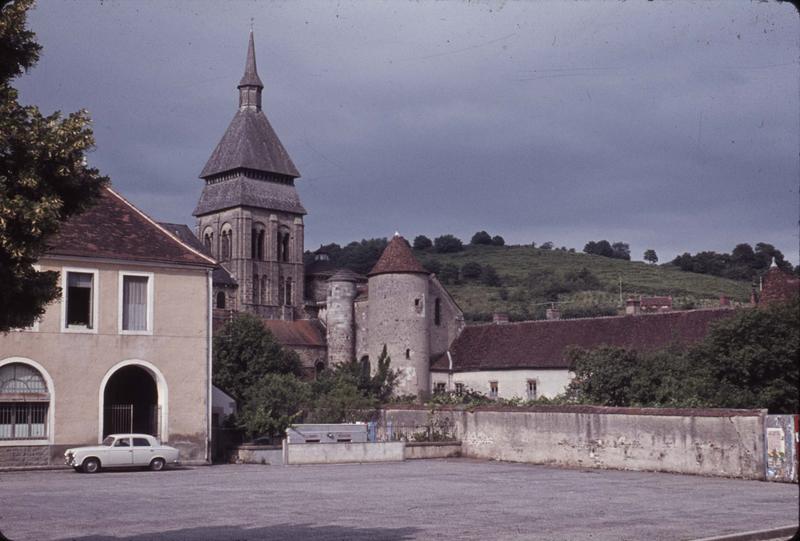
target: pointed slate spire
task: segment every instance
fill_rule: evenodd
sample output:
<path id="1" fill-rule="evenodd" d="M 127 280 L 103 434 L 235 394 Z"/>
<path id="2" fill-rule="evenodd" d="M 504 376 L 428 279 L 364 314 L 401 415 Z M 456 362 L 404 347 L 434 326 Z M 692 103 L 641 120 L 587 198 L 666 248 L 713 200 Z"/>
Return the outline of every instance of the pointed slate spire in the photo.
<path id="1" fill-rule="evenodd" d="M 261 93 L 264 86 L 257 73 L 256 60 L 255 56 L 253 31 L 251 30 L 249 36 L 249 41 L 244 74 L 239 83 L 238 87 L 240 95 L 239 104 L 240 108 L 253 107 L 260 110 L 261 106 Z"/>

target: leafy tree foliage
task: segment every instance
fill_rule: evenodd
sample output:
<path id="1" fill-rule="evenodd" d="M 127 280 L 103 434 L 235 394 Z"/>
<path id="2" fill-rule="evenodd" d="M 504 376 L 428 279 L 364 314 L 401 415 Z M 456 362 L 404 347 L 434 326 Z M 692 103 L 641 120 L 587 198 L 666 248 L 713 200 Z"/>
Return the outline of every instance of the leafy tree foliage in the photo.
<path id="1" fill-rule="evenodd" d="M 288 427 L 302 420 L 311 401 L 311 393 L 309 385 L 291 374 L 268 373 L 263 375 L 247 388 L 243 394 L 241 405 L 237 418 L 237 424 L 244 429 L 248 437 L 267 436 L 280 438 Z"/>
<path id="2" fill-rule="evenodd" d="M 606 240 L 601 240 L 599 241 L 591 241 L 586 244 L 583 251 L 588 254 L 599 255 L 599 256 L 619 259 L 630 260 L 630 249 L 629 244 L 622 242 L 616 242 L 612 244 Z"/>
<path id="3" fill-rule="evenodd" d="M 654 264 L 658 262 L 658 257 L 654 249 L 648 249 L 644 252 L 643 256 L 644 260 L 652 264 Z"/>
<path id="4" fill-rule="evenodd" d="M 440 272 L 438 276 L 441 282 L 446 285 L 459 284 L 459 270 L 457 266 L 451 263 L 445 263 L 441 268 Z"/>
<path id="5" fill-rule="evenodd" d="M 604 346 L 593 350 L 572 350 L 569 354 L 575 377 L 568 387 L 567 396 L 575 402 L 614 406 L 765 408 L 774 413 L 795 413 L 800 406 L 797 393 L 799 379 L 797 353 L 800 349 L 800 301 L 795 301 L 761 309 L 746 309 L 716 323 L 703 341 L 684 350 L 670 349 L 645 353 Z"/>
<path id="6" fill-rule="evenodd" d="M 542 243 L 539 248 L 543 250 L 552 250 L 554 245 L 553 242 L 549 241 Z"/>
<path id="7" fill-rule="evenodd" d="M 482 266 L 478 263 L 473 261 L 469 261 L 464 264 L 461 268 L 461 277 L 466 280 L 474 280 L 480 278 L 483 271 Z"/>
<path id="8" fill-rule="evenodd" d="M 502 285 L 502 281 L 499 275 L 494 267 L 490 265 L 486 265 L 483 269 L 481 276 L 481 283 L 488 286 L 493 287 L 498 287 Z"/>
<path id="9" fill-rule="evenodd" d="M 492 244 L 492 238 L 487 232 L 482 230 L 483 231 L 476 232 L 472 237 L 469 244 L 476 245 L 488 245 Z"/>
<path id="10" fill-rule="evenodd" d="M 463 244 L 461 240 L 450 234 L 446 234 L 436 238 L 434 241 L 434 248 L 437 253 L 451 253 L 458 252 L 463 250 Z"/>
<path id="11" fill-rule="evenodd" d="M 73 113 L 64 118 L 57 112 L 44 117 L 36 106 L 21 106 L 18 102 L 18 93 L 11 85 L 13 79 L 32 67 L 38 59 L 41 48 L 34 40 L 35 34 L 26 28 L 27 14 L 33 0 L 18 0 L 0 3 L 0 104 L 0 332 L 31 325 L 44 311 L 47 304 L 58 296 L 57 273 L 36 271 L 32 266 L 46 249 L 47 240 L 58 231 L 60 224 L 71 216 L 83 211 L 94 203 L 107 179 L 95 169 L 86 166 L 85 156 L 94 146 L 88 113 L 84 111 Z"/>
<path id="12" fill-rule="evenodd" d="M 264 325 L 261 319 L 251 314 L 241 313 L 224 326 L 220 333 L 214 337 L 213 356 L 214 384 L 239 401 L 245 400 L 250 388 L 268 374 L 282 374 L 301 375 L 301 364 L 299 358 L 294 351 L 282 348 L 271 333 Z"/>
<path id="13" fill-rule="evenodd" d="M 557 273 L 549 269 L 542 269 L 529 272 L 524 283 L 529 293 L 531 300 L 539 300 L 554 301 L 558 299 L 558 295 L 571 292 L 600 289 L 600 280 L 590 271 L 584 267 L 579 271 L 573 271 L 563 274 Z"/>
<path id="14" fill-rule="evenodd" d="M 505 241 L 503 237 L 499 235 L 495 235 L 491 240 L 491 244 L 495 246 L 503 246 L 505 245 Z"/>
<path id="15" fill-rule="evenodd" d="M 433 273 L 438 275 L 441 271 L 442 265 L 438 260 L 432 259 L 428 259 L 421 262 L 423 266 L 428 272 Z"/>
<path id="16" fill-rule="evenodd" d="M 313 394 L 317 397 L 313 405 L 312 419 L 316 422 L 328 422 L 332 423 L 362 421 L 368 420 L 379 405 L 390 401 L 399 373 L 390 369 L 391 360 L 384 345 L 373 374 L 367 358 L 358 361 L 354 360 L 335 366 L 324 372 L 312 385 Z"/>
<path id="17" fill-rule="evenodd" d="M 423 250 L 431 248 L 433 245 L 432 241 L 427 236 L 423 235 L 418 235 L 420 236 L 415 237 L 413 241 L 413 248 L 416 250 Z"/>
<path id="18" fill-rule="evenodd" d="M 772 244 L 760 242 L 756 244 L 755 249 L 747 243 L 741 243 L 735 246 L 730 254 L 705 251 L 693 255 L 687 252 L 675 258 L 671 263 L 684 271 L 705 274 L 709 274 L 737 280 L 751 280 L 768 269 L 773 259 L 778 267 L 788 272 L 793 271 L 790 263 L 786 261 L 781 251 L 775 248 Z"/>

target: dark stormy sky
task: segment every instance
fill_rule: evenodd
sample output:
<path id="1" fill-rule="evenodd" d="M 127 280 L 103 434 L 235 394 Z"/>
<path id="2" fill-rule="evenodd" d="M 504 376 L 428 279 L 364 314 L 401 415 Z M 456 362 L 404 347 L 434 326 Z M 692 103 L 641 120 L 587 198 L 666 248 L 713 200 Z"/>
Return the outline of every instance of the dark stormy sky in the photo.
<path id="1" fill-rule="evenodd" d="M 39 105 L 44 111 L 88 109 L 93 117 L 97 148 L 90 158 L 126 197 L 157 219 L 195 224 L 191 214 L 203 184 L 197 176 L 234 114 L 251 16 L 254 22 L 259 73 L 265 84 L 264 109 L 303 177 L 296 184 L 306 208 L 306 247 L 380 236 L 454 233 L 466 241 L 479 229 L 503 235 L 508 243 L 552 242 L 580 249 L 590 239 L 629 241 L 635 260 L 648 248 L 655 248 L 663 262 L 684 251 L 730 251 L 737 242 L 771 242 L 798 263 L 798 185 L 800 177 L 800 22 L 791 4 L 734 1 L 662 2 L 403 2 L 87 2 L 43 1 L 28 20 L 44 49 L 40 64 L 18 82 L 23 101 Z"/>

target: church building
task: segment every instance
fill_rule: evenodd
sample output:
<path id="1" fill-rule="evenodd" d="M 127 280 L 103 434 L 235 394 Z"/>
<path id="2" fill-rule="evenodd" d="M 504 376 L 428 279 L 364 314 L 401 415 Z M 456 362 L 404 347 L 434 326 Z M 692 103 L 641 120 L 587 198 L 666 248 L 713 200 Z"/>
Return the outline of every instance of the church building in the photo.
<path id="1" fill-rule="evenodd" d="M 259 316 L 282 344 L 297 351 L 309 375 L 331 365 L 357 359 L 375 362 L 385 345 L 395 368 L 401 371 L 398 394 L 424 394 L 430 391 L 429 368 L 431 360 L 444 353 L 463 327 L 464 321 L 462 312 L 438 280 L 419 264 L 406 240 L 396 234 L 369 275 L 364 277 L 345 269 L 328 268 L 326 272 L 304 271 L 304 209 L 294 183 L 301 175 L 262 110 L 263 84 L 257 72 L 254 38 L 250 33 L 244 73 L 238 85 L 239 107 L 199 176 L 205 183 L 193 215 L 197 218 L 196 239 L 189 239 L 185 226 L 166 224 L 174 234 L 195 245 L 217 260 L 223 268 L 214 273 L 213 296 L 218 325 L 235 312 L 248 312 Z"/>

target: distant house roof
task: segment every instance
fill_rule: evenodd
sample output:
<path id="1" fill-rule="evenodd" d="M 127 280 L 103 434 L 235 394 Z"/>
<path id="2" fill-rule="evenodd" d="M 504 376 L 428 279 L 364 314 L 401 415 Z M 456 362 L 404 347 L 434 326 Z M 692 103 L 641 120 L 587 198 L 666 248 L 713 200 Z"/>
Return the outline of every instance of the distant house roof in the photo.
<path id="1" fill-rule="evenodd" d="M 643 308 L 668 306 L 671 307 L 673 303 L 671 296 L 655 296 L 651 297 L 641 297 L 641 307 Z"/>
<path id="2" fill-rule="evenodd" d="M 565 354 L 569 346 L 592 348 L 603 345 L 630 348 L 642 351 L 649 351 L 674 344 L 685 345 L 697 342 L 706 336 L 710 324 L 734 313 L 732 309 L 713 309 L 658 313 L 634 316 L 622 316 L 566 320 L 534 321 L 516 323 L 467 326 L 453 343 L 450 349 L 454 371 L 537 368 L 556 368 L 565 369 L 570 366 Z M 448 359 L 446 353 L 432 363 L 431 369 L 437 371 L 448 371 Z"/>
<path id="3" fill-rule="evenodd" d="M 174 223 L 160 222 L 159 224 L 177 237 L 182 241 L 209 257 L 213 257 L 206 248 L 187 225 Z M 222 265 L 218 265 L 214 270 L 212 276 L 212 280 L 214 284 L 226 286 L 237 286 L 237 282 Z"/>
<path id="4" fill-rule="evenodd" d="M 392 273 L 416 273 L 429 274 L 414 256 L 408 242 L 401 236 L 396 234 L 387 245 L 378 261 L 367 276 Z"/>
<path id="5" fill-rule="evenodd" d="M 90 257 L 203 266 L 210 267 L 217 265 L 215 260 L 157 223 L 111 188 L 105 186 L 97 203 L 81 214 L 73 216 L 61 226 L 60 231 L 48 243 L 48 255 Z"/>
<path id="6" fill-rule="evenodd" d="M 293 321 L 271 320 L 264 320 L 265 327 L 269 329 L 275 337 L 278 342 L 286 346 L 315 347 L 326 347 L 325 331 L 321 324 L 318 320 L 297 320 Z"/>
<path id="7" fill-rule="evenodd" d="M 772 266 L 763 278 L 763 288 L 760 296 L 759 303 L 768 305 L 787 301 L 800 296 L 800 278 L 795 277 L 775 266 Z"/>

